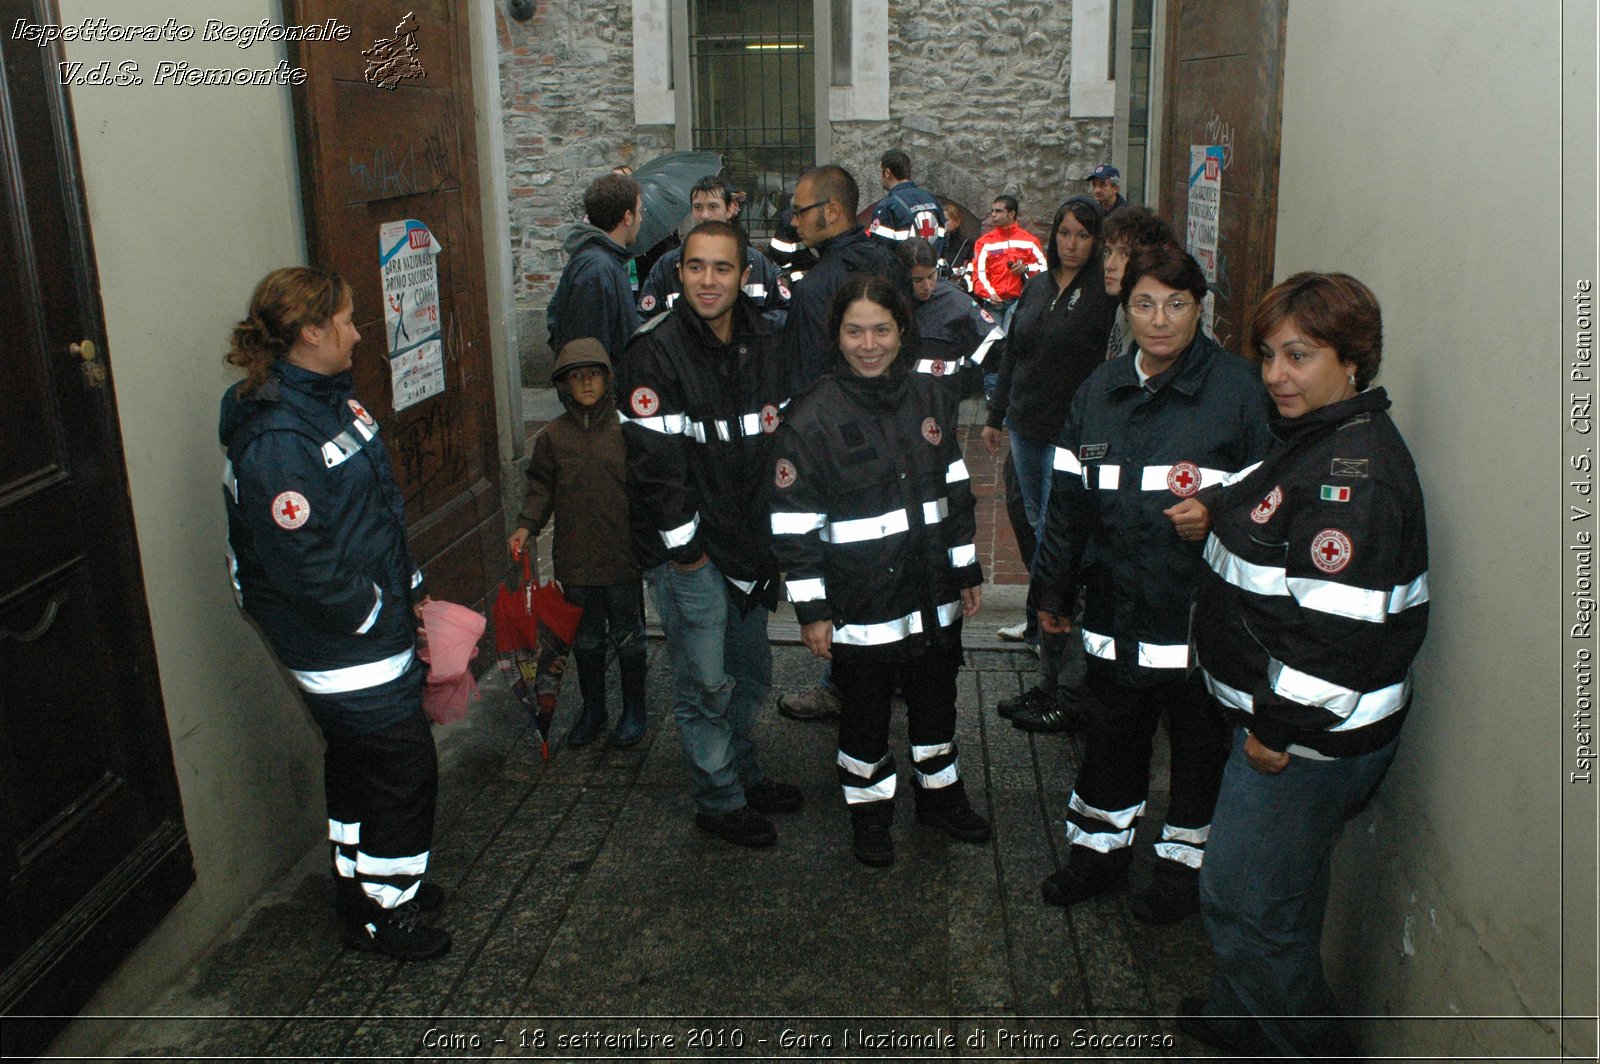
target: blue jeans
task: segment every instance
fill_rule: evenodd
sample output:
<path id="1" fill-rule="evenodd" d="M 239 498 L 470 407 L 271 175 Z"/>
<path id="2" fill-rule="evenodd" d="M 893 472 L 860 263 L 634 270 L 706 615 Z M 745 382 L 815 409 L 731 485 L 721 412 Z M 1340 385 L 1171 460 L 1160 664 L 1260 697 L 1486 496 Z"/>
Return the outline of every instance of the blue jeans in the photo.
<path id="1" fill-rule="evenodd" d="M 1217 958 L 1206 1009 L 1208 1016 L 1254 1016 L 1257 1028 L 1280 1054 L 1305 1055 L 1346 1052 L 1347 1044 L 1322 967 L 1321 937 L 1328 896 L 1332 848 L 1342 823 L 1360 810 L 1375 791 L 1394 756 L 1399 737 L 1375 752 L 1325 762 L 1294 755 L 1283 772 L 1271 776 L 1251 769 L 1244 754 L 1245 731 L 1238 728 L 1217 801 L 1200 876 L 1202 916 Z M 1213 1020 L 1222 1029 L 1238 1021 Z"/>
<path id="2" fill-rule="evenodd" d="M 1018 482 L 1029 524 L 1034 531 L 1036 542 L 1040 535 L 1049 496 L 1053 458 L 1055 447 L 1053 443 L 1041 443 L 1023 436 L 1013 430 L 1008 430 L 1011 452 Z M 1033 558 L 1027 559 L 1031 569 Z"/>
<path id="3" fill-rule="evenodd" d="M 665 562 L 648 573 L 674 672 L 673 712 L 679 726 L 681 746 L 691 772 L 693 797 L 700 812 L 715 816 L 743 807 L 745 788 L 757 784 L 764 778 L 751 733 L 756 714 L 770 690 L 772 666 L 767 610 L 758 605 L 743 617 L 731 599 L 729 587 L 714 563 L 708 560 L 696 570 L 682 571 Z"/>

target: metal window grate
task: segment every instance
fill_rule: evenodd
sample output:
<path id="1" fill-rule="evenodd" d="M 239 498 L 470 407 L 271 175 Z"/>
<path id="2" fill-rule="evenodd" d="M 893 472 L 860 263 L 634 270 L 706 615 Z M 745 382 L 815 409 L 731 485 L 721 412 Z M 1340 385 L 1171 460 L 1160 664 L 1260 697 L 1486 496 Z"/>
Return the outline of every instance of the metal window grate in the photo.
<path id="1" fill-rule="evenodd" d="M 765 0 L 759 4 L 736 0 L 690 0 L 689 57 L 693 88 L 693 147 L 723 154 L 726 176 L 746 197 L 741 220 L 755 242 L 770 237 L 800 172 L 815 155 L 813 0 Z"/>

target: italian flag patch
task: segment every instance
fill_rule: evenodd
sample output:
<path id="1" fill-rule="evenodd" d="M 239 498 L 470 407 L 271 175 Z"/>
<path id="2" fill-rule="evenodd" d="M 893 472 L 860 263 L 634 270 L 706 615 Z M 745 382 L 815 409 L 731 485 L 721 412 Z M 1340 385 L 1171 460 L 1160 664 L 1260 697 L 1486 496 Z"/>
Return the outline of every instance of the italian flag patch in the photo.
<path id="1" fill-rule="evenodd" d="M 1325 485 L 1320 487 L 1320 497 L 1322 501 L 1339 502 L 1348 502 L 1351 497 L 1351 489 L 1347 486 Z"/>

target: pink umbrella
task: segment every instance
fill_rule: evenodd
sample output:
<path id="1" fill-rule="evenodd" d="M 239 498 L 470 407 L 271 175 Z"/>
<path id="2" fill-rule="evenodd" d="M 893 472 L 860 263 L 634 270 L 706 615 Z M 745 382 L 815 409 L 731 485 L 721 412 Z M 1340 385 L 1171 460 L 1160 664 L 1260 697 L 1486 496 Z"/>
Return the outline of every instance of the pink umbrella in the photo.
<path id="1" fill-rule="evenodd" d="M 486 628 L 487 620 L 482 614 L 454 603 L 431 600 L 419 607 L 422 623 L 422 643 L 418 652 L 422 660 L 430 665 L 424 692 L 423 708 L 433 723 L 448 724 L 465 716 L 471 702 L 479 693 L 468 664 L 478 655 L 478 643 Z"/>

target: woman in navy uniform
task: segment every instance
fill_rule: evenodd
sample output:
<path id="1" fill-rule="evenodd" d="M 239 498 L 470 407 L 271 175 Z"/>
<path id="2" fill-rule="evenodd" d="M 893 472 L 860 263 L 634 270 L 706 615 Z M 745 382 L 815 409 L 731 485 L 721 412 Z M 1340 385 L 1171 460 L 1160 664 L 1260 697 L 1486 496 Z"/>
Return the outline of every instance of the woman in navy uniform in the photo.
<path id="1" fill-rule="evenodd" d="M 1412 662 L 1424 638 L 1429 614 L 1428 559 L 1423 497 L 1411 455 L 1389 416 L 1386 390 L 1370 386 L 1382 358 L 1379 304 L 1364 284 L 1344 274 L 1299 273 L 1268 292 L 1250 323 L 1263 380 L 1276 409 L 1271 428 L 1280 445 L 1247 477 L 1202 499 L 1213 515 L 1194 624 L 1196 651 L 1208 687 L 1236 727 L 1200 881 L 1203 919 L 1218 957 L 1208 1000 L 1185 1001 L 1185 1033 L 1248 1055 L 1352 1055 L 1321 965 L 1321 933 L 1328 895 L 1331 852 L 1340 825 L 1368 802 L 1393 759 L 1410 702 Z"/>
<path id="2" fill-rule="evenodd" d="M 442 890 L 422 882 L 431 846 L 437 785 L 436 754 L 422 699 L 425 669 L 415 652 L 416 608 L 426 599 L 421 572 L 413 565 L 406 540 L 404 504 L 374 418 L 353 395 L 352 354 L 360 335 L 353 324 L 352 290 L 337 274 L 313 267 L 274 270 L 256 286 L 247 317 L 235 327 L 227 360 L 247 374 L 222 399 L 219 435 L 228 455 L 223 478 L 229 527 L 229 561 L 236 597 L 295 681 L 326 739 L 325 782 L 329 829 L 343 938 L 351 946 L 406 960 L 428 959 L 448 950 L 451 936 L 422 918 L 442 902 Z"/>

